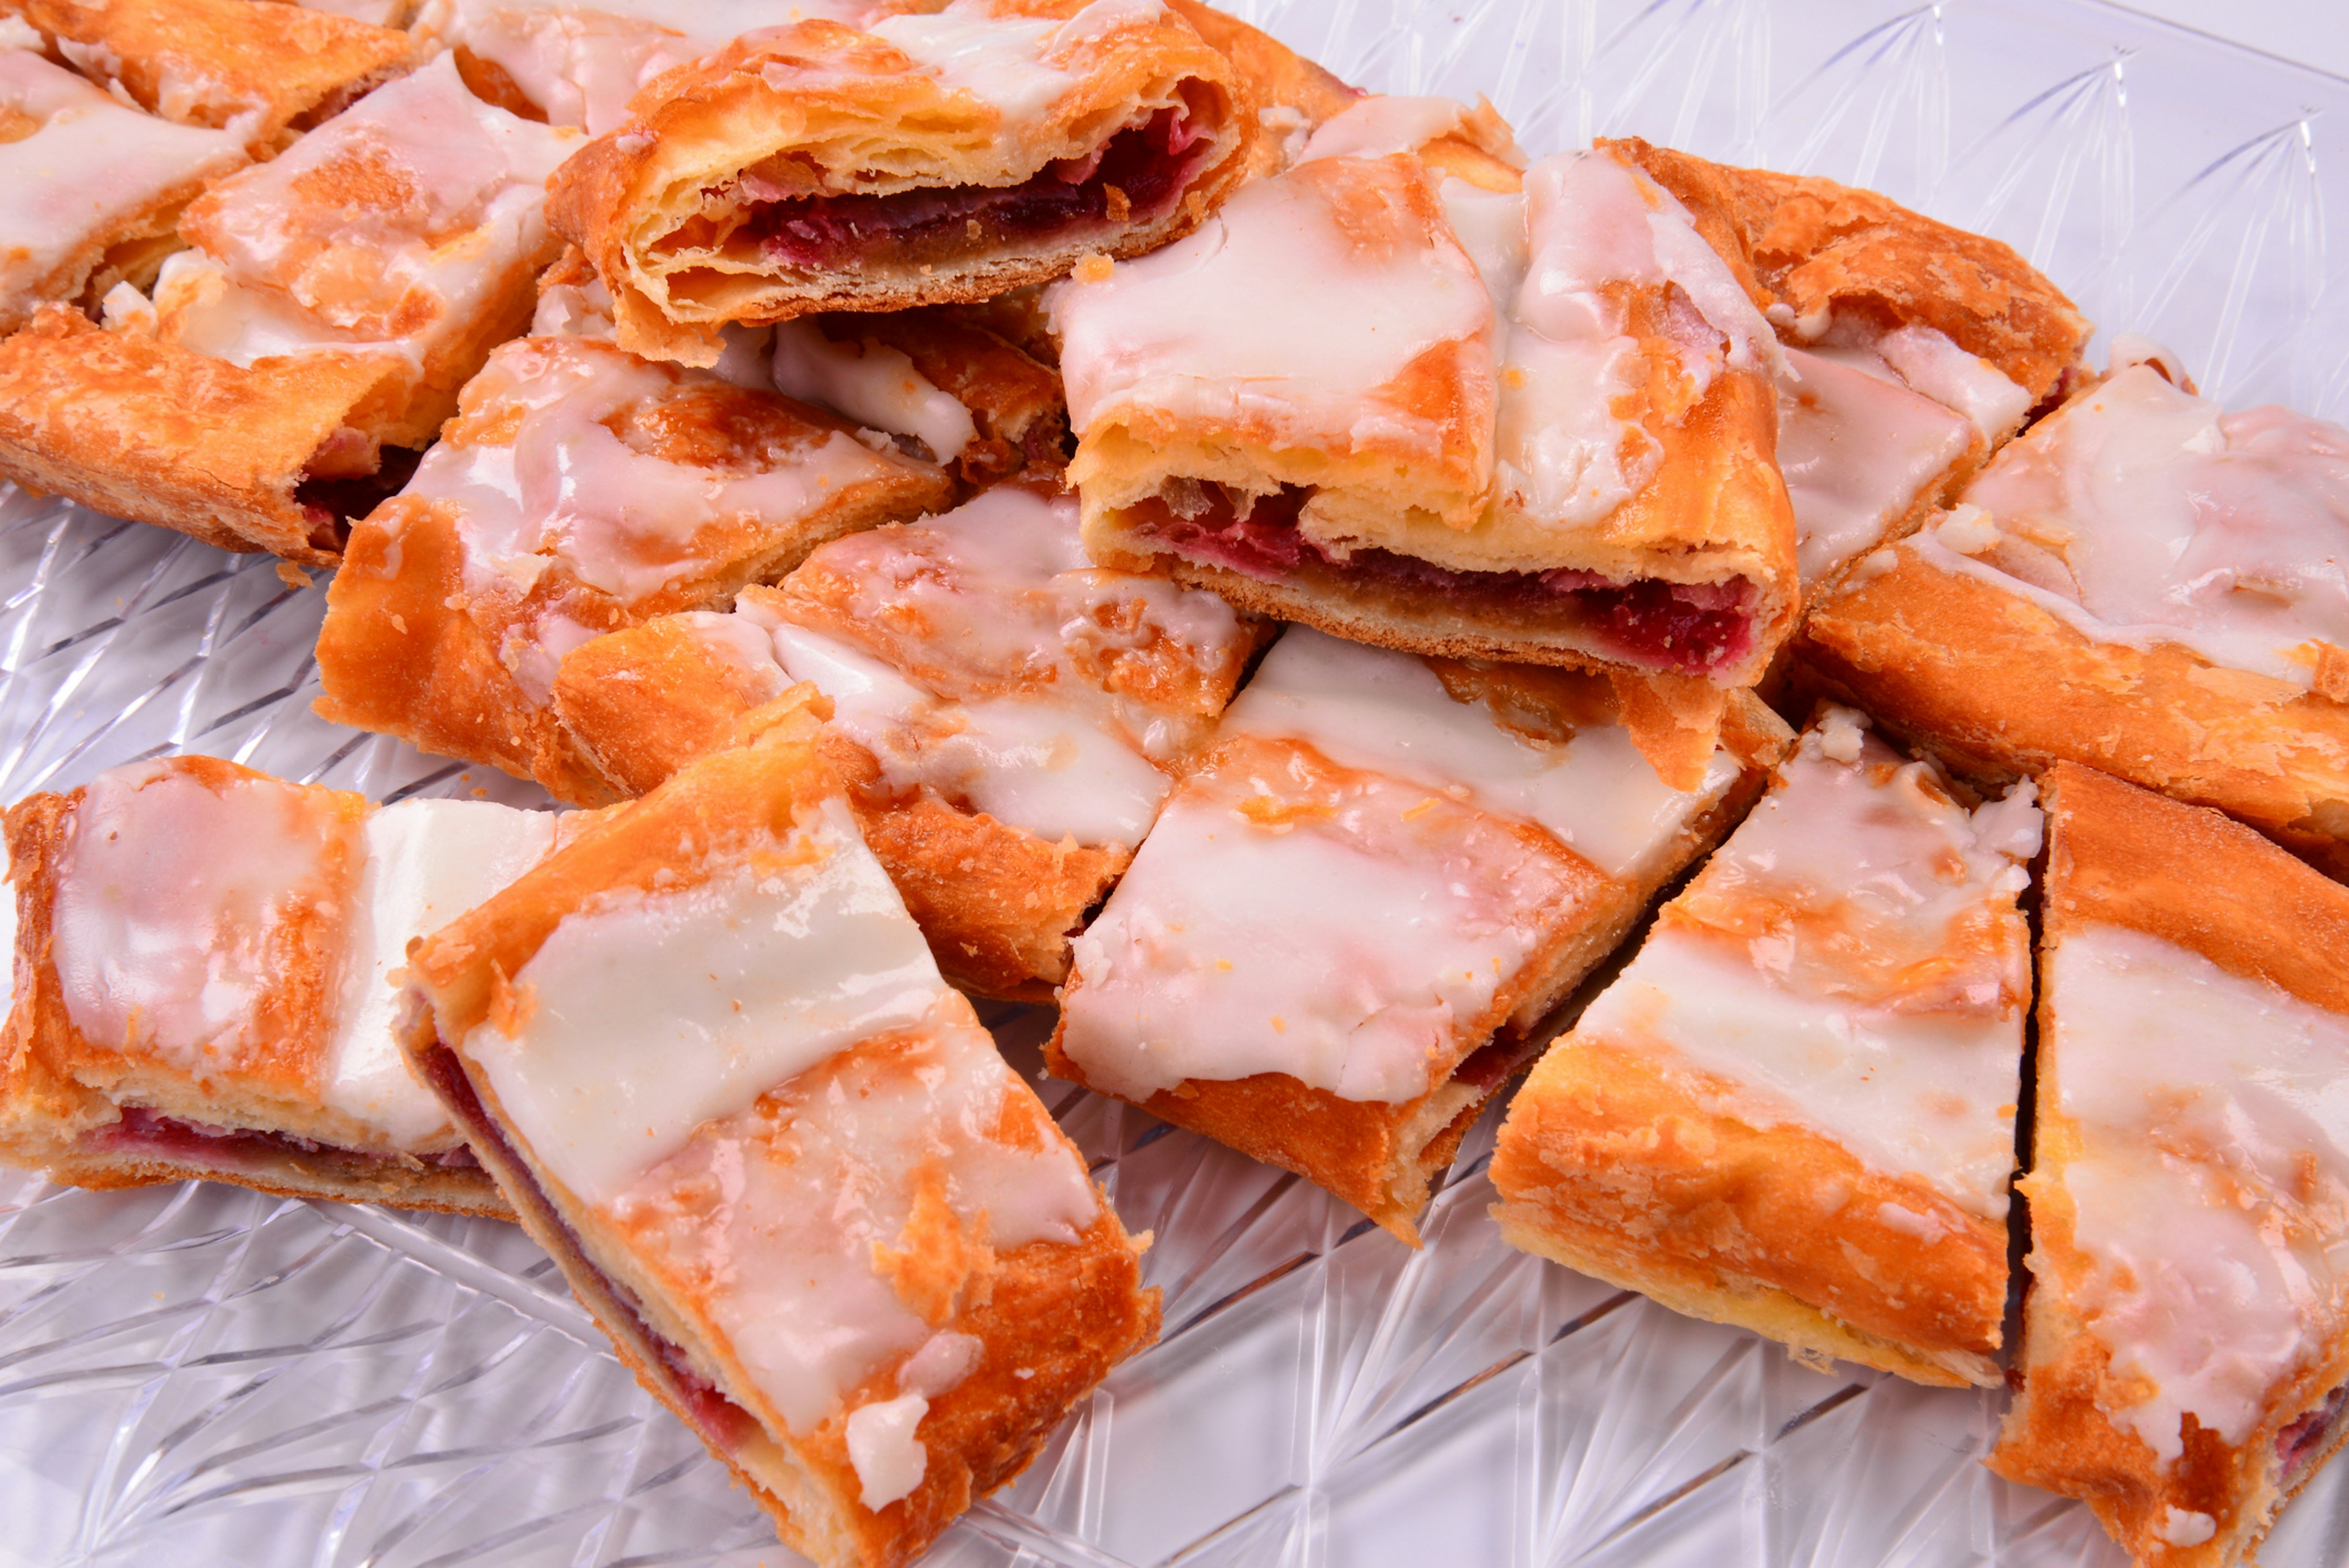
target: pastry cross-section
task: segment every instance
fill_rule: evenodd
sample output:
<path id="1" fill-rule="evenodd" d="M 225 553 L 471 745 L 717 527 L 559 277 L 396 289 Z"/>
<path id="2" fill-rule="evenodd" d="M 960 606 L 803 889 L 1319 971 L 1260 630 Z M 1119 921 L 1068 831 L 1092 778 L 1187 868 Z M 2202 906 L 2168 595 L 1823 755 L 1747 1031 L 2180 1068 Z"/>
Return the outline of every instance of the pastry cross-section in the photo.
<path id="1" fill-rule="evenodd" d="M 1828 709 L 1781 769 L 1767 798 L 1661 914 L 1631 963 L 1541 1060 L 1511 1107 L 1491 1166 L 1503 1232 L 1515 1244 L 1699 1316 L 1756 1329 L 1814 1362 L 1839 1357 L 1932 1384 L 1994 1386 L 2007 1289 L 2007 1214 L 2030 981 L 2028 928 L 2018 905 L 2042 832 L 2030 786 L 1969 811 L 1928 762 L 1903 760 L 1846 709 Z"/>
<path id="2" fill-rule="evenodd" d="M 1624 158 L 1607 150 L 1543 159 L 1519 177 L 1506 129 L 1490 113 L 1430 99 L 1369 98 L 1322 125 L 1288 172 L 1245 187 L 1198 233 L 1143 259 L 1082 272 L 1053 291 L 1090 549 L 1103 563 L 1159 571 L 1339 635 L 1419 653 L 1597 666 L 1751 685 L 1792 625 L 1796 596 L 1794 518 L 1774 459 L 1778 344 L 1731 263 L 1702 238 L 1692 211 Z"/>
<path id="3" fill-rule="evenodd" d="M 549 704 L 560 658 L 587 639 L 662 614 L 727 603 L 743 585 L 780 576 L 826 539 L 943 505 L 951 484 L 936 469 L 864 444 L 843 420 L 710 373 L 647 361 L 588 337 L 529 337 L 503 345 L 465 390 L 459 413 L 403 490 L 355 527 L 320 635 L 321 711 L 335 720 L 399 736 L 437 753 L 492 764 L 576 801 L 610 798 L 564 745 Z"/>
<path id="4" fill-rule="evenodd" d="M 0 1153 L 71 1183 L 101 1187 L 199 1177 L 279 1192 L 502 1215 L 506 1208 L 436 1100 L 410 1073 L 395 1043 L 396 987 L 408 943 L 451 920 L 533 864 L 554 841 L 554 817 L 485 802 L 417 799 L 378 809 L 356 794 L 282 781 L 222 760 L 183 757 L 114 769 L 69 794 L 36 794 L 7 811 L 16 982 L 0 1065 Z"/>
<path id="5" fill-rule="evenodd" d="M 1085 254 L 1142 254 L 1192 229 L 1243 174 L 1255 130 L 1229 62 L 1156 0 L 955 0 L 934 12 L 889 14 L 854 26 L 822 18 L 751 33 L 700 63 L 668 74 L 634 103 L 635 117 L 569 163 L 553 189 L 554 222 L 584 249 L 614 293 L 624 345 L 708 364 L 722 322 L 774 322 L 821 309 L 886 310 L 989 296 L 1062 275 Z"/>
<path id="6" fill-rule="evenodd" d="M 1759 709 L 1738 734 L 1746 755 L 1718 748 L 1692 791 L 1664 785 L 1620 725 L 1609 682 L 1585 674 L 1434 663 L 1299 629 L 1287 633 L 1225 716 L 1216 746 L 1185 776 L 1106 905 L 1076 942 L 1050 1069 L 1314 1180 L 1404 1239 L 1476 1112 L 1510 1078 L 1546 1014 L 1617 945 L 1656 890 L 1713 841 L 1758 787 L 1775 744 L 1775 723 Z"/>
<path id="7" fill-rule="evenodd" d="M 2045 776 L 2051 844 L 2043 907 L 2035 1121 L 2026 1194 L 2033 1231 L 2016 1398 L 1988 1463 L 2002 1474 L 2084 1499 L 2136 1563 L 2165 1568 L 2216 1568 L 2249 1562 L 2282 1506 L 2349 1439 L 2349 893 L 2237 823 L 2065 762 Z"/>
<path id="8" fill-rule="evenodd" d="M 905 1563 L 970 1504 L 1019 1473 L 1064 1415 L 1156 1330 L 1157 1294 L 1138 1284 L 1139 1249 L 1088 1177 L 1084 1161 L 936 968 L 821 758 L 813 692 L 802 686 L 745 745 L 700 760 L 645 798 L 607 813 L 512 887 L 420 948 L 411 964 L 421 995 L 407 1044 L 517 1210 L 647 1387 L 685 1419 L 772 1514 L 786 1542 L 826 1568 Z"/>
<path id="9" fill-rule="evenodd" d="M 2148 362 L 2126 364 L 1999 451 L 1947 516 L 1899 544 L 1867 556 L 1815 606 L 1797 648 L 1798 664 L 1826 690 L 1847 694 L 1960 770 L 1989 778 L 2036 772 L 2060 758 L 2098 768 L 2176 798 L 2223 810 L 2328 866 L 2349 866 L 2349 593 L 2341 563 L 2349 548 L 2349 430 L 2271 406 L 2228 412 Z"/>
<path id="10" fill-rule="evenodd" d="M 1143 841 L 1182 767 L 1201 748 L 1268 629 L 1203 591 L 1091 566 L 1078 544 L 1075 501 L 1043 490 L 1005 484 L 940 517 L 856 534 L 822 547 L 775 589 L 746 589 L 732 613 L 674 615 L 582 645 L 563 661 L 553 700 L 572 746 L 622 794 L 647 790 L 688 760 L 726 744 L 747 714 L 796 680 L 812 681 L 833 704 L 829 747 L 865 832 L 952 980 L 988 995 L 1042 1000 L 1067 974 L 1069 940 Z"/>

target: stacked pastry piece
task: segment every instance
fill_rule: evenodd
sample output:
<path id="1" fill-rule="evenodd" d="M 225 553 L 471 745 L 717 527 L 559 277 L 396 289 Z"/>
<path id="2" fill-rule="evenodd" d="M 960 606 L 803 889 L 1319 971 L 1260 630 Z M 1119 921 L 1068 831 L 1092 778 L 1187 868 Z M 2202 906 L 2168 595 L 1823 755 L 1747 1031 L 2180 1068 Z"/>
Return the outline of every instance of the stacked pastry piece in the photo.
<path id="1" fill-rule="evenodd" d="M 1047 1068 L 1312 1180 L 1406 1241 L 1471 1123 L 1528 1066 L 1492 1164 L 1513 1241 L 1687 1311 L 1931 1383 L 2023 1382 L 1998 1467 L 2081 1496 L 2147 1561 L 2237 1562 L 2347 1428 L 2341 1130 L 2271 1085 L 2343 1083 L 2338 888 L 2217 817 L 2085 771 L 2092 763 L 2349 867 L 2348 435 L 2276 409 L 2223 413 L 2148 345 L 2091 375 L 2072 304 L 2009 249 L 1829 181 L 1720 166 L 1632 139 L 1529 160 L 1488 104 L 1367 97 L 1196 0 L 730 0 L 681 12 L 633 0 L 384 0 L 375 26 L 258 0 L 18 0 L 1 36 L 0 473 L 124 515 L 337 570 L 317 651 L 326 716 L 535 780 L 581 815 L 360 799 L 199 758 L 135 765 L 9 813 L 17 975 L 0 1078 L 0 1152 L 91 1185 L 208 1174 L 281 1191 L 517 1214 L 647 1381 L 821 1562 L 901 1563 L 1033 1457 L 1057 1418 L 1155 1330 L 1138 1248 L 957 993 L 1061 1003 Z M 2003 1345 L 2040 775 L 2053 766 L 2027 1315 L 2019 1353 Z M 1545 1057 L 1566 1007 L 1673 881 L 1724 841 Z M 2221 867 L 2223 921 L 2199 914 L 2153 845 Z M 2127 1184 L 2167 1191 L 2190 1245 L 2138 1224 Z M 2220 1273 L 2304 1284 L 2229 1302 Z M 2137 1017 L 2168 1042 L 2142 1063 L 2120 1047 Z M 2191 1032 L 2222 1004 L 2259 1027 Z"/>

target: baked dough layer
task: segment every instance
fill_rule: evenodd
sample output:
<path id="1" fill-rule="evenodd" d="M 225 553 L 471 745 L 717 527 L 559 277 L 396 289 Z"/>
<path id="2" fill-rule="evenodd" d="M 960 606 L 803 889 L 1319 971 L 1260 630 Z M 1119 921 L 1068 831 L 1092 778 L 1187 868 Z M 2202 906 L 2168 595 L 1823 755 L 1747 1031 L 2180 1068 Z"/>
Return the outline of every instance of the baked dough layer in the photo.
<path id="1" fill-rule="evenodd" d="M 1245 173 L 1254 133 L 1252 112 L 1229 62 L 1174 14 L 1132 12 L 1062 35 L 1045 26 L 1078 16 L 1083 0 L 965 0 L 935 20 L 907 15 L 880 21 L 898 40 L 821 19 L 753 35 L 659 79 L 634 102 L 635 119 L 577 154 L 552 183 L 550 219 L 585 251 L 614 294 L 620 343 L 637 351 L 701 365 L 715 362 L 719 324 L 774 322 L 818 310 L 885 311 L 988 297 L 1061 275 L 1086 253 L 1143 254 L 1191 230 Z M 974 46 L 1021 50 L 1067 83 L 1049 95 L 1026 86 L 1001 103 L 982 95 L 1001 83 L 929 62 Z M 1035 185 L 1034 202 L 1061 199 L 1039 181 L 1102 191 L 1099 210 L 1033 223 L 980 198 Z M 1106 148 L 1143 207 L 1094 167 Z M 936 217 L 936 201 L 960 199 L 970 208 L 959 226 Z M 806 237 L 781 227 L 795 221 L 812 225 Z"/>
<path id="2" fill-rule="evenodd" d="M 2141 647 L 2095 641 L 2050 610 L 1970 574 L 1940 569 L 1909 542 L 1895 547 L 1890 570 L 1851 573 L 1815 603 L 1794 648 L 1795 683 L 1849 698 L 1960 773 L 1984 781 L 2036 774 L 2064 759 L 2108 772 L 2168 796 L 2228 812 L 2336 874 L 2349 873 L 2349 707 L 2273 677 L 2220 667 L 2173 642 Z"/>

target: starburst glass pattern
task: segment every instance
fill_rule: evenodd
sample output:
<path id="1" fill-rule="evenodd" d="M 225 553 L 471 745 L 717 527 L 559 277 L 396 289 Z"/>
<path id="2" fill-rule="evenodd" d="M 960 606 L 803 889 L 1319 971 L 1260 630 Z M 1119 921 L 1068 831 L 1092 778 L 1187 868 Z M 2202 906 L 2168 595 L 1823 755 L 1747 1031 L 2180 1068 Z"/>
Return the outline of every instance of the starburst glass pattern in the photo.
<path id="1" fill-rule="evenodd" d="M 1444 1185 L 1415 1254 L 1309 1185 L 1102 1099 L 1038 1080 L 1132 1228 L 1155 1233 L 1147 1273 L 1166 1292 L 1165 1337 L 1112 1377 L 1018 1483 L 979 1507 L 933 1553 L 956 1568 L 1454 1565 L 2118 1565 L 2085 1511 L 1983 1470 L 2002 1398 L 1803 1368 L 1753 1336 L 1695 1322 L 1505 1247 L 1488 1219 L 1490 1117 Z M 785 1564 L 794 1560 L 693 1439 L 634 1385 L 537 1252 L 509 1226 L 289 1202 L 214 1186 L 83 1193 L 0 1171 L 0 1564 L 306 1564 L 320 1568 Z M 1387 90 L 1490 96 L 1536 151 L 1632 133 L 1713 156 L 1852 179 L 2013 242 L 2066 285 L 2095 321 L 2170 342 L 2217 395 L 2349 417 L 2349 85 L 2081 0 L 1252 0 L 1241 11 L 1352 79 Z M 147 755 L 196 750 L 390 799 L 419 791 L 543 800 L 525 786 L 326 724 L 310 712 L 322 593 L 274 565 L 0 488 L 0 789 L 9 799 Z M 2349 1466 L 2336 1466 L 2297 1502 L 2261 1559 L 2274 1568 L 2349 1564 Z M 1040 1016 L 1011 1011 L 996 1021 L 1014 1061 L 1035 1076 Z"/>

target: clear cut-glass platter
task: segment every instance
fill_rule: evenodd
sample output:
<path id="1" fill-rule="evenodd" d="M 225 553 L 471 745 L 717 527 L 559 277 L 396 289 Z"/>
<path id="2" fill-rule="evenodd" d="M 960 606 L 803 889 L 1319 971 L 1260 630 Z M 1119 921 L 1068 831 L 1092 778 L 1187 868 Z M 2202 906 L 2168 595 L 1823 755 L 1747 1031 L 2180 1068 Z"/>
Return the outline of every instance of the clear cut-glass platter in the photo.
<path id="1" fill-rule="evenodd" d="M 1163 1342 L 1119 1370 L 1016 1486 L 981 1505 L 935 1550 L 939 1565 L 1284 1564 L 1302 1568 L 1548 1568 L 1555 1564 L 2118 1564 L 2083 1509 L 1996 1480 L 1980 1466 L 2003 1396 L 1930 1390 L 1845 1368 L 1821 1376 L 1749 1335 L 1694 1322 L 1504 1247 L 1487 1216 L 1490 1119 L 1462 1151 L 1414 1254 L 1310 1187 L 1112 1102 L 1039 1080 L 1132 1228 L 1155 1233 L 1147 1275 L 1166 1293 Z M 276 1200 L 220 1186 L 87 1194 L 0 1171 L 0 1565 L 752 1565 L 797 1562 L 694 1439 L 635 1386 L 535 1248 L 508 1226 Z M 2218 396 L 2349 417 L 2349 84 L 2084 0 L 1245 0 L 1237 8 L 1356 82 L 1388 91 L 1489 95 L 1537 153 L 1616 133 L 1861 183 L 2017 244 L 2103 325 L 2167 341 Z M 419 791 L 533 800 L 526 788 L 326 724 L 309 711 L 322 593 L 274 564 L 0 489 L 0 799 L 78 784 L 104 767 L 167 751 L 196 750 L 390 799 Z M 2349 1564 L 2349 1463 L 2299 1500 L 2261 1556 L 2273 1568 Z M 1012 1014 L 1001 1030 L 1015 1061 L 1035 1073 L 1037 1019 Z"/>

